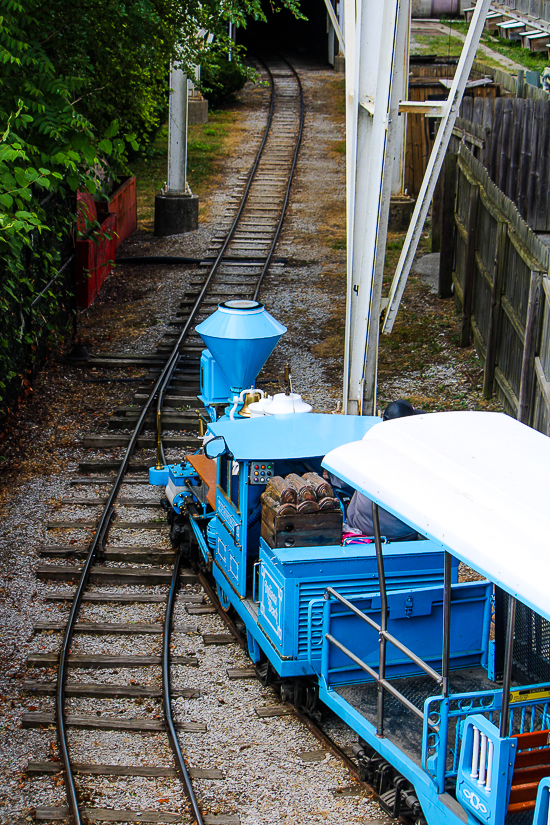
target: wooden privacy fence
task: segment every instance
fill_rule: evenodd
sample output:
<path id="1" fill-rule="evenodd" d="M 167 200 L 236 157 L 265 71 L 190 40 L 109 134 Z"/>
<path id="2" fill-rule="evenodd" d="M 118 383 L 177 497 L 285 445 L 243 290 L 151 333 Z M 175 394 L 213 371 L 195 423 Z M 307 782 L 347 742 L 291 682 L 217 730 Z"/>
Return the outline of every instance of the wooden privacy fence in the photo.
<path id="1" fill-rule="evenodd" d="M 439 121 L 437 118 L 429 118 L 419 114 L 407 114 L 406 119 L 405 172 L 404 189 L 410 197 L 415 197 L 419 192 L 432 148 Z M 412 61 L 409 79 L 408 99 L 412 101 L 424 101 L 447 100 L 448 88 L 443 83 L 451 84 L 456 71 L 456 60 L 447 61 L 439 58 L 434 62 L 423 65 Z M 487 79 L 488 75 L 485 73 L 486 84 L 482 82 L 483 73 L 478 77 L 478 72 L 472 72 L 472 80 L 479 79 L 482 85 L 475 85 L 465 93 L 479 99 L 496 98 L 500 92 L 498 85 Z"/>
<path id="2" fill-rule="evenodd" d="M 538 430 L 550 435 L 550 282 L 549 277 L 550 251 L 529 228 L 510 199 L 505 196 L 490 179 L 488 173 L 463 142 L 459 149 L 456 167 L 456 190 L 454 216 L 454 242 L 455 250 L 453 280 L 457 300 L 462 309 L 461 344 L 468 345 L 471 335 L 484 366 L 483 396 L 487 398 L 496 393 L 503 403 L 506 411 Z"/>
<path id="3" fill-rule="evenodd" d="M 482 138 L 482 145 L 473 152 L 486 169 L 492 181 L 513 201 L 521 215 L 533 230 L 544 232 L 550 231 L 550 101 L 507 97 L 492 100 L 464 98 L 461 108 L 461 121 L 466 132 L 471 132 Z"/>
<path id="4" fill-rule="evenodd" d="M 492 78 L 493 82 L 499 85 L 503 91 L 519 97 L 528 98 L 535 100 L 550 100 L 550 94 L 544 90 L 528 83 L 523 83 L 519 91 L 517 77 L 501 69 L 487 65 L 475 59 L 472 66 L 472 73 L 476 73 L 488 76 Z M 545 0 L 549 7 L 550 9 L 550 0 Z"/>

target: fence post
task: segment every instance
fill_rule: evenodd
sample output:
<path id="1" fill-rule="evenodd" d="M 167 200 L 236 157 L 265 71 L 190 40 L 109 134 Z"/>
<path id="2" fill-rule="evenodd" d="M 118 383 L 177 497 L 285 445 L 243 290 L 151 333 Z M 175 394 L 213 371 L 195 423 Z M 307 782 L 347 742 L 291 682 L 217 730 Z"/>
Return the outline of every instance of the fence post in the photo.
<path id="1" fill-rule="evenodd" d="M 431 252 L 434 253 L 440 252 L 441 248 L 442 219 L 444 183 L 444 166 L 438 178 L 434 191 L 432 199 L 431 218 Z"/>
<path id="2" fill-rule="evenodd" d="M 439 279 L 438 290 L 440 298 L 450 298 L 453 294 L 453 288 L 452 275 L 454 267 L 455 219 L 455 208 L 457 181 L 457 154 L 447 154 L 444 164 L 443 183 L 443 189 L 441 209 L 440 263 L 439 270 Z"/>
<path id="3" fill-rule="evenodd" d="M 542 283 L 543 273 L 539 271 L 531 271 L 531 275 L 524 344 L 521 372 L 519 398 L 518 421 L 529 425 L 532 403 L 535 374 L 535 358 L 539 335 L 542 303 Z"/>
<path id="4" fill-rule="evenodd" d="M 486 399 L 492 398 L 496 360 L 496 352 L 498 337 L 500 317 L 500 305 L 506 257 L 506 248 L 508 233 L 507 223 L 501 220 L 498 225 L 497 240 L 489 321 L 488 328 L 486 354 L 484 368 L 484 374 L 482 396 Z"/>
<path id="5" fill-rule="evenodd" d="M 470 342 L 471 324 L 471 316 L 473 292 L 475 267 L 475 258 L 477 234 L 477 227 L 479 196 L 480 186 L 477 184 L 471 186 L 469 201 L 468 222 L 468 236 L 465 267 L 462 314 L 462 324 L 460 338 L 460 346 L 464 347 L 469 346 Z"/>

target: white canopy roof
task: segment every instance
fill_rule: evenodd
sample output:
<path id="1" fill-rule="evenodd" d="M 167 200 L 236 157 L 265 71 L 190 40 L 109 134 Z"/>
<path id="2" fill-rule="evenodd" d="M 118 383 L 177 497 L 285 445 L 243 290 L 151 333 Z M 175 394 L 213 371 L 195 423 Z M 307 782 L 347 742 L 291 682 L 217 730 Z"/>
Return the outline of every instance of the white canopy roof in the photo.
<path id="1" fill-rule="evenodd" d="M 341 446 L 326 455 L 323 465 L 388 510 L 550 620 L 550 438 L 503 414 L 480 412 L 449 412 L 413 416 L 389 421 L 372 428 L 362 440 Z"/>

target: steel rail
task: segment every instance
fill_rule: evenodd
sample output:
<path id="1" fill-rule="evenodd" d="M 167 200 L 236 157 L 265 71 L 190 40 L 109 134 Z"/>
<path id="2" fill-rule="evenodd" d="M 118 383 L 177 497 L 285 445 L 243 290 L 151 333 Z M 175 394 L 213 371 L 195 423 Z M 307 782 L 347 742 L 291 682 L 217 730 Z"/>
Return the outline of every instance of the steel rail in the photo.
<path id="1" fill-rule="evenodd" d="M 285 59 L 285 58 L 281 58 L 293 72 L 298 85 L 300 102 L 300 124 L 292 163 L 280 217 L 273 241 L 262 270 L 253 296 L 253 300 L 257 300 L 264 277 L 269 267 L 281 231 L 287 208 L 295 169 L 297 164 L 298 156 L 302 138 L 305 116 L 303 89 L 300 78 L 294 67 Z"/>
<path id="2" fill-rule="evenodd" d="M 180 357 L 180 348 L 196 316 L 209 285 L 219 266 L 240 219 L 269 134 L 274 112 L 274 85 L 273 76 L 269 68 L 264 66 L 270 78 L 271 90 L 270 107 L 266 129 L 254 163 L 235 219 L 199 294 L 190 315 L 177 340 L 143 407 L 130 439 L 89 548 L 69 614 L 62 641 L 59 659 L 55 700 L 57 739 L 70 813 L 76 825 L 83 825 L 68 745 L 65 712 L 65 689 L 68 667 L 68 657 L 83 596 L 96 555 L 103 547 L 113 514 L 113 507 L 146 417 L 153 404 L 157 399 L 157 414 L 162 405 L 162 399 Z M 198 822 L 202 825 L 202 820 L 187 771 L 181 757 L 180 770 Z M 169 650 L 168 638 L 171 621 L 167 606 L 167 619 L 162 650 Z M 293 70 L 299 84 L 302 112 L 300 140 L 303 126 L 303 92 L 297 73 Z M 286 210 L 290 186 L 289 181 L 284 206 Z M 174 742 L 181 756 L 175 732 L 173 728 Z M 291 172 L 290 180 L 296 164 L 296 152 Z M 164 451 L 160 442 L 161 457 L 164 464 Z M 163 680 L 169 692 L 169 681 Z M 282 224 L 281 219 L 277 232 L 277 238 Z M 168 601 L 173 609 L 174 599 Z M 170 705 L 168 711 L 171 716 Z"/>
<path id="3" fill-rule="evenodd" d="M 193 790 L 191 781 L 180 746 L 173 718 L 171 700 L 171 678 L 170 655 L 170 644 L 173 612 L 178 585 L 182 558 L 181 549 L 178 549 L 166 608 L 163 638 L 162 665 L 162 687 L 163 705 L 168 737 L 183 783 L 187 791 L 189 799 L 197 825 L 203 825 L 204 821 Z"/>

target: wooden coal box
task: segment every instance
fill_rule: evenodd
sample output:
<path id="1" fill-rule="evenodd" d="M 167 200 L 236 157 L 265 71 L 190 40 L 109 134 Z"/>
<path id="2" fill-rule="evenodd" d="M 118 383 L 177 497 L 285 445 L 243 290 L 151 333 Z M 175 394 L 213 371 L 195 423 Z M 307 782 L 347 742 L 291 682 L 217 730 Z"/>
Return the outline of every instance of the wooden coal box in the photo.
<path id="1" fill-rule="evenodd" d="M 271 548 L 340 545 L 342 540 L 342 511 L 322 511 L 312 514 L 299 514 L 283 516 L 277 515 L 276 511 L 263 507 L 262 511 L 261 536 Z"/>

